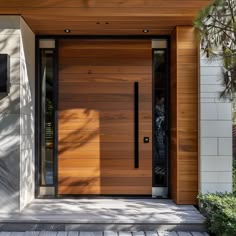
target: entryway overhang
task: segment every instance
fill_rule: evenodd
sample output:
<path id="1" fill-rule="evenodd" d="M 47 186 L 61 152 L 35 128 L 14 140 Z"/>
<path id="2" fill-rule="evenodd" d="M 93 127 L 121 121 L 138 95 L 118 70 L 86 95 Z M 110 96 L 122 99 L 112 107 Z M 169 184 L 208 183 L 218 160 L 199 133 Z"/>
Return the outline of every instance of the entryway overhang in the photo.
<path id="1" fill-rule="evenodd" d="M 0 3 L 0 14 L 11 15 L 21 15 L 35 34 L 40 35 L 102 35 L 170 35 L 175 26 L 191 25 L 199 10 L 211 3 L 210 0 L 191 1 L 181 0 L 169 0 L 165 1 L 161 0 L 110 0 L 69 0 L 65 1 L 61 0 L 50 0 L 36 1 L 26 0 L 22 1 L 12 0 L 2 0 Z"/>

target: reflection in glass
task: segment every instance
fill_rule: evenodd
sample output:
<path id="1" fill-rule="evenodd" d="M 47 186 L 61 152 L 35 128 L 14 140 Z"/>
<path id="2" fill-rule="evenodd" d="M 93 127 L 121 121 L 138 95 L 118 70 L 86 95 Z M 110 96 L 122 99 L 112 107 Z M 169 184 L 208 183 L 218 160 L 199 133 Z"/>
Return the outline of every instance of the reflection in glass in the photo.
<path id="1" fill-rule="evenodd" d="M 54 51 L 47 49 L 41 49 L 41 185 L 53 185 L 53 167 L 54 159 L 53 155 L 54 145 L 54 107 L 53 86 L 54 71 L 53 69 L 54 59 L 53 55 Z"/>
<path id="2" fill-rule="evenodd" d="M 155 100 L 154 117 L 154 152 L 153 169 L 154 167 L 153 174 L 153 187 L 167 187 L 168 177 L 167 172 L 168 174 L 167 145 L 167 141 L 168 141 L 166 132 L 168 127 L 167 118 L 167 98 L 166 94 L 167 88 L 167 81 L 166 58 L 166 51 L 162 49 L 162 50 L 154 50 L 154 56 L 153 60 L 154 64 L 154 81 L 155 91 L 154 95 L 155 97 L 154 102 Z"/>

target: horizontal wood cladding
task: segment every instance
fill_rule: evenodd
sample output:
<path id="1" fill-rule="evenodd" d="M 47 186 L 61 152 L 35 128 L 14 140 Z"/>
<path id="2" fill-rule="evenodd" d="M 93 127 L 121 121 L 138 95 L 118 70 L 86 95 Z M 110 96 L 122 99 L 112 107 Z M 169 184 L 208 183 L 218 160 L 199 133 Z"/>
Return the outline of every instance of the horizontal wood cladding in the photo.
<path id="1" fill-rule="evenodd" d="M 113 48 L 112 50 L 112 46 L 111 44 L 109 49 L 106 48 L 109 47 L 109 45 L 104 45 L 100 48 L 95 47 L 91 49 L 78 47 L 76 48 L 66 48 L 64 49 L 60 52 L 62 57 L 62 62 L 67 60 L 67 58 L 71 58 L 71 54 L 76 56 L 76 58 L 81 58 L 85 59 L 88 58 L 92 60 L 92 58 L 94 54 L 94 50 L 96 49 L 100 49 L 105 48 L 102 50 L 97 50 L 96 53 L 96 58 L 102 58 L 102 60 L 109 59 L 113 56 L 119 63 L 119 59 L 124 59 L 124 54 L 121 49 L 125 49 L 121 47 L 123 46 L 121 43 L 120 48 Z M 142 48 L 142 44 L 138 43 L 140 44 L 134 45 L 129 44 L 128 47 L 125 44 L 126 48 L 125 47 L 127 55 L 126 58 L 131 58 L 138 57 L 140 60 L 134 62 L 139 63 L 141 59 L 145 59 L 150 58 L 150 48 Z M 148 61 L 144 61 L 149 64 L 151 63 Z M 92 47 L 91 43 L 89 47 Z M 134 50 L 134 49 L 138 49 L 139 50 Z M 99 61 L 95 62 L 98 63 Z"/>
<path id="2" fill-rule="evenodd" d="M 120 73 L 121 74 L 135 74 L 137 71 L 137 66 L 125 66 L 127 65 L 119 66 L 111 66 L 109 65 L 105 66 L 89 65 L 85 66 L 77 65 L 59 65 L 62 74 L 70 74 L 67 76 L 71 76 L 71 74 L 94 74 L 98 74 L 99 77 L 101 75 L 99 74 L 104 74 L 108 73 L 111 77 L 114 74 Z M 139 74 L 149 74 L 151 73 L 150 66 L 139 66 Z M 139 78 L 139 75 L 136 76 Z"/>
<path id="3" fill-rule="evenodd" d="M 96 35 L 101 36 L 107 35 L 112 36 L 128 35 L 128 36 L 132 35 L 136 35 L 139 36 L 143 34 L 143 28 L 139 27 L 141 28 L 137 30 L 131 29 L 116 29 L 118 30 L 112 29 L 111 30 L 105 29 L 94 29 L 88 30 L 90 29 L 85 30 L 77 29 L 73 29 L 70 31 L 74 34 L 72 35 L 81 35 L 92 36 Z M 40 30 L 32 28 L 32 30 L 35 34 L 40 35 L 64 35 L 66 34 L 64 31 L 65 28 L 63 27 L 62 26 L 60 30 L 55 30 L 55 28 L 53 27 L 49 29 L 45 27 L 44 26 L 44 30 Z M 150 30 L 149 33 L 151 35 L 160 35 L 165 36 L 170 34 L 171 32 L 171 30 L 163 29 L 152 29 L 154 30 Z M 82 22 L 78 22 L 79 25 Z"/>
<path id="4" fill-rule="evenodd" d="M 126 84 L 128 83 L 123 82 L 118 85 L 114 84 L 102 83 L 103 87 L 102 85 L 102 87 L 95 86 L 101 83 L 93 83 L 94 86 L 88 87 L 88 84 L 92 84 L 91 83 L 84 84 L 74 83 L 68 82 L 61 87 L 61 94 L 68 94 L 68 92 L 77 94 L 79 93 L 82 94 L 115 94 L 130 95 L 130 93 L 134 91 L 132 91 L 133 87 L 131 83 Z M 150 86 L 142 86 L 141 84 L 140 89 L 141 91 L 146 94 L 151 92 L 151 90 Z M 84 89 L 87 85 L 87 88 L 86 90 Z"/>
<path id="5" fill-rule="evenodd" d="M 88 64 L 92 66 L 105 66 L 107 65 L 112 66 L 116 66 L 121 64 L 124 63 L 124 65 L 129 66 L 151 66 L 151 62 L 144 58 L 142 58 L 136 61 L 137 60 L 131 60 L 135 58 L 135 56 L 131 57 L 117 58 L 114 60 L 110 61 L 110 59 L 109 57 L 97 58 L 95 54 L 94 57 L 90 58 L 91 57 L 72 57 L 64 58 L 62 62 L 61 60 L 61 65 L 65 66 L 68 65 L 82 65 L 80 66 L 88 65 Z"/>
<path id="6" fill-rule="evenodd" d="M 152 174 L 149 170 L 145 170 L 137 169 L 136 170 L 131 172 L 130 169 L 125 169 L 119 170 L 121 169 L 115 169 L 111 170 L 110 168 L 104 168 L 102 172 L 104 177 L 105 175 L 107 179 L 108 178 L 115 178 L 113 177 L 128 178 L 141 178 L 141 177 L 145 178 L 149 178 L 148 182 L 149 181 L 150 181 Z M 68 177 L 68 175 L 72 178 L 76 177 L 87 178 L 91 178 L 92 175 L 95 178 L 102 176 L 99 169 L 90 167 L 91 168 L 80 168 L 68 169 L 64 169 L 59 171 L 59 174 L 61 178 Z"/>
<path id="7" fill-rule="evenodd" d="M 136 75 L 132 73 L 131 74 L 125 73 L 112 73 L 106 74 L 100 73 L 100 74 L 95 72 L 95 74 L 90 72 L 87 74 L 82 74 L 80 75 L 80 79 L 78 82 L 77 76 L 78 73 L 65 74 L 61 74 L 61 83 L 65 82 L 66 83 L 70 82 L 79 83 L 81 86 L 82 84 L 81 83 L 87 82 L 96 83 L 94 82 L 112 83 L 123 82 L 127 81 L 127 79 L 134 82 L 137 81 L 142 81 L 144 86 L 146 81 L 146 83 L 149 83 L 150 75 L 152 73 L 141 73 L 137 75 Z"/>
<path id="8" fill-rule="evenodd" d="M 113 186 L 121 186 L 119 187 L 128 186 L 139 186 L 141 185 L 146 186 L 147 183 L 151 181 L 150 180 L 150 178 L 146 177 L 95 177 L 91 178 L 81 177 L 74 177 L 69 179 L 66 177 L 60 177 L 59 182 L 61 186 L 105 186 L 110 186 L 111 181 L 113 184 Z M 123 181 L 120 180 L 123 178 Z M 150 185 L 151 183 L 149 183 L 149 184 Z"/>
<path id="9" fill-rule="evenodd" d="M 132 170 L 133 168 L 133 158 L 125 158 L 121 159 L 107 158 L 104 161 L 100 159 L 96 158 L 97 159 L 93 158 L 87 159 L 89 158 L 79 159 L 75 158 L 65 159 L 61 158 L 60 161 L 60 168 L 70 169 L 71 167 L 76 166 L 80 167 L 81 168 L 96 168 L 99 166 L 101 172 L 101 168 L 107 168 L 120 170 L 118 169 L 128 169 Z M 145 159 L 140 161 L 140 165 L 146 168 L 151 168 L 151 160 L 145 160 Z M 120 178 L 120 185 L 122 185 L 124 179 Z M 138 185 L 138 179 L 136 179 L 137 183 Z M 109 184 L 112 186 L 113 182 Z M 116 194 L 120 194 L 118 193 L 113 193 Z M 115 150 L 113 151 L 117 151 L 119 150 Z M 99 176 L 103 176 L 102 174 Z M 69 180 L 70 176 L 68 176 Z"/>
<path id="10" fill-rule="evenodd" d="M 210 2 L 208 0 L 190 1 L 186 3 L 186 0 L 181 0 L 176 3 L 176 0 L 168 0 L 164 1 L 160 0 L 135 0 L 131 1 L 123 0 L 85 0 L 87 1 L 81 0 L 69 0 L 65 1 L 53 0 L 45 0 L 37 1 L 25 0 L 21 2 L 18 0 L 1 0 L 0 5 L 1 7 L 14 8 L 14 7 L 21 8 L 49 8 L 60 7 L 65 8 L 63 7 L 78 8 L 102 8 L 106 7 L 111 8 L 139 7 L 143 8 L 154 7 L 168 7 L 168 8 L 172 7 L 181 8 L 183 7 L 196 8 L 202 7 Z"/>
<path id="11" fill-rule="evenodd" d="M 71 95 L 67 93 L 63 93 L 65 94 L 61 94 L 61 99 L 63 99 L 65 101 L 69 100 L 73 102 L 78 102 L 76 101 L 85 102 L 98 102 L 113 101 L 114 103 L 117 102 L 128 102 L 131 96 L 130 94 L 114 94 L 110 93 L 108 94 L 104 94 L 101 97 L 99 93 L 88 93 L 88 96 L 84 96 L 81 92 L 81 94 L 73 94 L 73 97 L 71 97 Z M 142 94 L 142 96 L 140 98 L 141 101 L 146 102 L 151 102 L 152 98 L 150 93 L 146 93 L 148 94 Z M 91 83 L 93 83 L 92 80 Z"/>
<path id="12" fill-rule="evenodd" d="M 199 10 L 211 3 L 211 0 L 186 1 L 186 0 L 134 0 L 78 0 L 46 0 L 38 1 L 26 0 L 22 1 L 16 0 L 0 0 L 0 14 L 9 15 L 21 15 L 30 27 L 36 34 L 43 35 L 60 35 L 65 34 L 64 29 L 70 28 L 73 35 L 139 35 L 143 34 L 143 29 L 149 29 L 149 34 L 154 35 L 169 35 L 176 25 L 191 25 Z"/>
<path id="13" fill-rule="evenodd" d="M 154 17 L 157 16 L 167 16 L 169 15 L 179 17 L 181 14 L 187 17 L 192 16 L 198 12 L 199 8 L 190 8 L 188 9 L 171 7 L 169 6 L 164 8 L 158 7 L 149 8 L 145 7 L 141 8 L 136 7 L 128 8 L 117 8 L 113 7 L 109 8 L 105 7 L 95 8 L 76 8 L 68 7 L 60 8 L 55 5 L 52 9 L 48 7 L 43 8 L 44 12 L 41 12 L 41 8 L 24 8 L 12 10 L 16 12 L 19 11 L 26 15 L 31 15 L 46 16 L 50 17 L 55 16 L 63 17 L 71 16 L 84 17 L 82 16 L 88 17 L 92 17 L 115 16 L 119 17 L 126 16 L 132 16 L 137 17 L 150 16 Z M 3 8 L 0 12 L 8 12 L 12 9 L 7 8 Z"/>
<path id="14" fill-rule="evenodd" d="M 171 166 L 172 176 L 171 180 L 172 184 L 172 194 L 175 201 L 180 204 L 197 204 L 198 182 L 198 48 L 193 28 L 186 26 L 179 26 L 172 32 L 172 61 L 171 84 L 171 109 L 173 116 L 171 121 L 172 125 L 171 148 Z"/>
<path id="15" fill-rule="evenodd" d="M 133 142 L 133 134 L 127 133 L 126 134 L 122 133 L 116 133 L 112 132 L 107 134 L 103 133 L 100 137 L 97 136 L 91 137 L 91 142 L 111 143 L 115 142 L 115 143 L 121 140 L 126 143 Z M 59 141 L 62 142 L 75 142 L 76 139 L 76 143 L 80 143 L 81 140 L 84 140 L 84 136 L 85 138 L 87 133 L 85 130 L 85 132 L 75 133 L 72 138 L 70 135 L 67 135 L 72 131 L 68 130 L 64 130 L 59 133 Z M 147 131 L 143 130 L 139 138 L 140 145 L 143 141 L 142 136 L 148 136 L 150 135 L 150 131 Z"/>
<path id="16" fill-rule="evenodd" d="M 152 149 L 151 142 L 145 145 L 142 140 L 144 136 L 152 137 L 152 49 L 150 40 L 59 40 L 59 72 L 58 137 L 59 144 L 58 149 L 59 156 L 58 167 L 59 185 L 58 190 L 59 194 L 151 194 L 152 182 Z M 139 110 L 140 121 L 139 125 L 140 133 L 139 139 L 140 169 L 134 169 L 134 82 L 139 82 Z"/>
<path id="17" fill-rule="evenodd" d="M 150 187 L 146 185 L 144 186 L 87 186 L 89 187 L 81 186 L 60 186 L 60 184 L 58 189 L 59 193 L 67 194 L 71 195 L 75 195 L 79 193 L 82 195 L 82 194 L 89 195 L 100 195 L 98 194 L 107 195 L 114 195 L 114 192 L 119 192 L 120 195 L 126 195 L 128 192 L 130 196 L 131 195 L 140 195 L 140 193 L 141 191 L 143 195 L 150 195 Z"/>
<path id="18" fill-rule="evenodd" d="M 85 150 L 95 150 L 99 152 L 99 153 L 103 153 L 103 151 L 113 151 L 111 150 L 118 151 L 120 150 L 127 151 L 127 155 L 129 155 L 129 150 L 133 150 L 133 143 L 125 143 L 120 141 L 116 143 L 112 142 L 103 143 L 99 142 L 95 143 L 90 142 L 82 143 L 71 143 L 73 142 L 67 143 L 63 143 L 59 145 L 59 152 L 63 152 L 65 150 L 69 151 L 70 150 L 77 152 Z M 143 149 L 148 151 L 149 149 L 148 145 L 144 145 L 143 147 L 141 146 Z M 133 156 L 132 154 L 130 158 L 133 160 Z"/>
<path id="19" fill-rule="evenodd" d="M 80 148 L 79 152 L 78 153 L 78 149 L 67 149 L 66 146 L 65 147 L 61 147 L 61 152 L 60 157 L 66 159 L 74 158 L 83 159 L 96 158 L 100 158 L 100 152 L 97 152 L 99 151 L 95 149 L 91 150 L 87 148 Z M 134 155 L 134 150 L 125 150 L 123 149 L 118 152 L 116 151 L 118 150 L 104 150 L 101 152 L 103 159 L 109 159 L 113 158 L 118 159 L 129 159 L 129 157 Z M 146 158 L 150 158 L 148 157 L 153 154 L 152 153 L 150 150 L 143 150 L 139 152 L 139 154 L 141 159 Z M 150 173 L 149 175 L 151 176 L 151 172 L 148 168 L 148 170 Z"/>

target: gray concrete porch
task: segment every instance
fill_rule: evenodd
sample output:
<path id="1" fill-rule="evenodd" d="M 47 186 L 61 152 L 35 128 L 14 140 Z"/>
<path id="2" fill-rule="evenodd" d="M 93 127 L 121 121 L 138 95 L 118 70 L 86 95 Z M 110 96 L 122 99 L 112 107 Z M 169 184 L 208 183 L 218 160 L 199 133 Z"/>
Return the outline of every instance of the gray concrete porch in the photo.
<path id="1" fill-rule="evenodd" d="M 121 231 L 117 232 L 113 231 L 106 231 L 102 232 L 98 231 L 91 232 L 79 231 L 40 231 L 28 231 L 24 232 L 0 232 L 0 236 L 209 236 L 209 234 L 205 232 L 186 232 L 176 231 L 178 232 L 172 231 L 139 231 L 135 232 L 125 231 Z"/>
<path id="2" fill-rule="evenodd" d="M 194 206 L 188 205 L 177 205 L 170 200 L 149 199 L 131 198 L 100 198 L 98 199 L 85 198 L 81 199 L 36 199 L 20 213 L 0 214 L 0 231 L 54 230 L 59 231 L 141 231 L 160 230 L 187 231 L 196 231 L 201 232 L 206 230 L 203 217 Z"/>

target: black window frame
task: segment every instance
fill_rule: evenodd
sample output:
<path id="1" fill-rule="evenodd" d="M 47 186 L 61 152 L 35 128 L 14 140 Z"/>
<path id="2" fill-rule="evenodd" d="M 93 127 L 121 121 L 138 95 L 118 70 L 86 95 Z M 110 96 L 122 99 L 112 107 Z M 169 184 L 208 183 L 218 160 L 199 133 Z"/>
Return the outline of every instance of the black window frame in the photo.
<path id="1" fill-rule="evenodd" d="M 35 76 L 36 80 L 35 87 L 35 141 L 35 198 L 40 197 L 40 187 L 53 187 L 57 188 L 57 143 L 58 145 L 57 136 L 58 138 L 57 131 L 57 114 L 58 100 L 57 96 L 58 72 L 58 47 L 57 40 L 55 40 L 55 48 L 40 48 L 40 37 L 36 37 L 35 50 L 36 68 L 36 72 Z M 42 65 L 42 60 L 41 56 L 43 50 L 51 50 L 53 53 L 53 74 L 54 78 L 53 85 L 53 94 L 54 114 L 53 119 L 54 127 L 53 144 L 54 142 L 53 157 L 53 184 L 42 184 L 42 167 L 41 163 L 42 153 L 41 146 L 42 132 L 41 134 L 42 126 L 41 114 L 42 108 L 42 69 L 41 71 Z"/>
<path id="2" fill-rule="evenodd" d="M 170 152 L 170 143 L 171 145 L 170 138 L 171 119 L 170 108 L 170 69 L 171 71 L 170 62 L 170 39 L 166 38 L 167 45 L 166 48 L 152 48 L 152 60 L 153 64 L 152 69 L 152 141 L 153 139 L 152 146 L 152 152 L 153 160 L 152 164 L 153 168 L 152 179 L 152 187 L 167 187 L 168 191 L 168 198 L 170 198 L 171 194 L 171 180 L 170 165 L 171 161 Z M 165 59 L 166 63 L 165 68 L 166 73 L 165 88 L 165 103 L 166 125 L 166 131 L 167 139 L 166 137 L 167 144 L 165 149 L 167 160 L 167 177 L 166 184 L 164 185 L 157 185 L 154 176 L 155 154 L 155 122 L 155 101 L 156 97 L 155 84 L 155 72 L 154 61 L 155 51 L 164 51 L 165 53 Z"/>
<path id="3" fill-rule="evenodd" d="M 150 44 L 154 40 L 158 40 L 163 39 L 167 41 L 167 51 L 168 59 L 167 57 L 168 75 L 168 99 L 169 97 L 168 106 L 169 110 L 168 112 L 169 116 L 168 121 L 170 131 L 170 86 L 170 39 L 170 35 L 145 35 L 115 35 L 114 36 L 108 35 L 48 35 L 36 35 L 35 52 L 35 58 L 36 66 L 35 75 L 36 81 L 35 88 L 35 132 L 35 198 L 44 198 L 44 196 L 40 196 L 39 192 L 41 176 L 40 170 L 41 156 L 41 148 L 40 135 L 41 123 L 40 116 L 41 98 L 39 89 L 41 88 L 40 65 L 40 40 L 46 39 L 50 40 L 55 40 L 55 57 L 54 74 L 55 78 L 54 87 L 55 111 L 54 120 L 55 118 L 54 125 L 55 125 L 54 130 L 55 133 L 54 138 L 55 138 L 54 143 L 54 183 L 51 187 L 55 187 L 55 198 L 60 197 L 58 194 L 58 144 L 58 121 L 57 117 L 58 105 L 58 80 L 59 68 L 58 64 L 59 60 L 58 55 L 59 55 L 58 50 L 59 40 L 61 39 L 65 40 L 66 39 L 92 39 L 96 40 L 103 39 L 125 39 L 150 40 Z M 152 141 L 154 134 L 153 130 L 154 128 L 154 92 L 152 89 Z M 171 177 L 170 168 L 170 157 L 169 157 L 168 168 L 168 188 L 169 196 L 171 196 L 171 188 L 170 181 Z M 170 145 L 170 134 L 169 136 L 168 155 L 169 155 Z M 152 86 L 154 82 L 152 75 Z M 153 148 L 152 146 L 152 159 L 153 157 Z M 154 142 L 151 143 L 154 144 Z"/>

